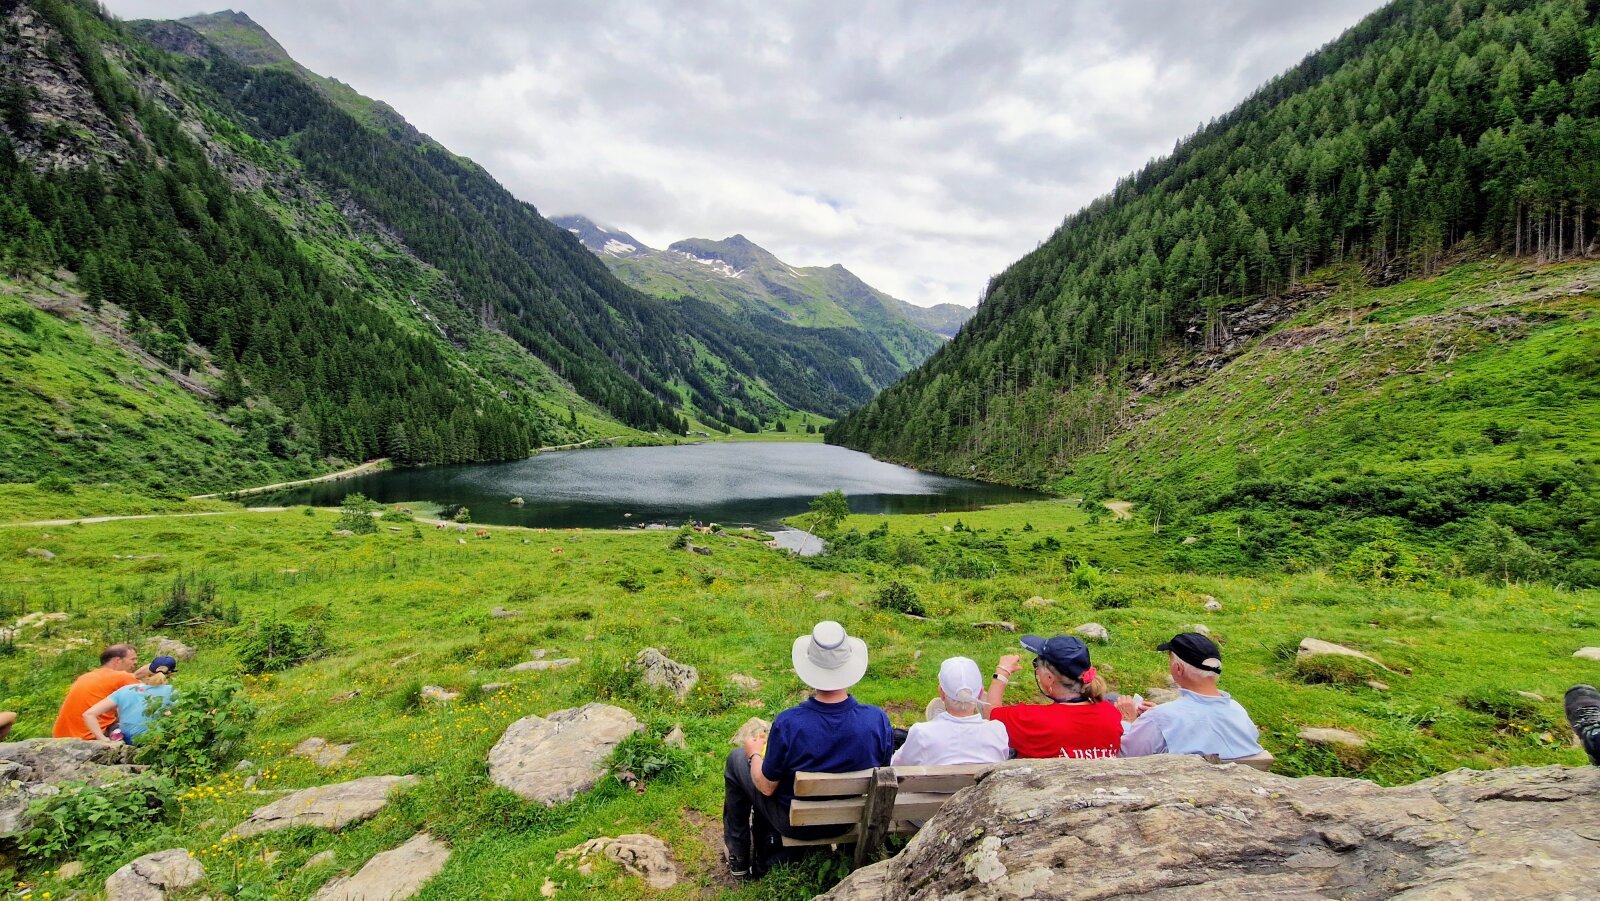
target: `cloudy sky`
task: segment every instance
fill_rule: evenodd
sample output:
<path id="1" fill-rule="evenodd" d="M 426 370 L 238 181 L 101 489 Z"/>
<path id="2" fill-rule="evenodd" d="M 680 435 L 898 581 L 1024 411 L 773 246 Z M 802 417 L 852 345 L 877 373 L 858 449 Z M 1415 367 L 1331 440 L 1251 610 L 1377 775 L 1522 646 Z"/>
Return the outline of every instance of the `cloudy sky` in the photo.
<path id="1" fill-rule="evenodd" d="M 660 248 L 680 238 L 745 235 L 795 265 L 843 264 L 876 286 L 914 303 L 975 303 L 987 278 L 1043 240 L 1061 220 L 1207 119 L 1225 112 L 1263 82 L 1338 35 L 1380 4 L 1373 0 L 1285 3 L 1280 0 L 1148 0 L 979 3 L 956 0 L 658 3 L 546 0 L 230 0 L 270 31 L 300 63 L 391 104 L 420 129 L 480 164 L 546 215 L 582 213 Z M 123 18 L 176 17 L 206 11 L 203 0 L 106 0 Z"/>

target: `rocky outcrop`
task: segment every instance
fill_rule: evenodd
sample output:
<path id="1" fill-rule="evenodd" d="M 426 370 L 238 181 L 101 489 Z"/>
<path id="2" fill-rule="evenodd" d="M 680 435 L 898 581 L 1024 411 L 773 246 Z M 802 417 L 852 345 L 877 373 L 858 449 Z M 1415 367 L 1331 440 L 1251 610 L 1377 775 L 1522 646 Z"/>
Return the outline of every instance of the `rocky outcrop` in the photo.
<path id="1" fill-rule="evenodd" d="M 134 749 L 124 745 L 68 739 L 40 739 L 0 743 L 0 839 L 22 832 L 30 823 L 26 810 L 34 799 L 56 794 L 58 783 L 71 781 L 102 785 L 141 771 L 143 767 L 133 765 Z"/>
<path id="2" fill-rule="evenodd" d="M 698 681 L 698 672 L 695 667 L 670 659 L 655 648 L 646 648 L 637 655 L 633 664 L 639 672 L 641 681 L 647 686 L 664 689 L 671 692 L 680 701 L 684 700 Z"/>
<path id="3" fill-rule="evenodd" d="M 1517 768 L 1482 772 L 1460 770 L 1404 787 L 1384 788 L 1362 780 L 1318 777 L 1286 778 L 1235 765 L 1211 765 L 1193 756 L 1162 756 L 1104 761 L 1015 761 L 1002 765 L 946 805 L 897 857 L 858 871 L 825 896 L 833 901 L 880 899 L 1273 897 L 1370 899 L 1571 898 L 1600 896 L 1600 869 L 1592 866 L 1600 825 L 1600 768 Z"/>
<path id="4" fill-rule="evenodd" d="M 174 848 L 142 856 L 121 867 L 106 880 L 105 891 L 107 901 L 164 901 L 168 895 L 198 883 L 204 876 L 203 866 L 185 849 Z"/>
<path id="5" fill-rule="evenodd" d="M 418 833 L 402 845 L 376 855 L 352 877 L 336 879 L 323 886 L 315 896 L 316 901 L 401 901 L 418 893 L 427 882 L 445 866 L 452 852 L 447 845 L 426 833 Z"/>
<path id="6" fill-rule="evenodd" d="M 245 837 L 295 826 L 307 826 L 334 830 L 370 818 L 386 806 L 392 789 L 416 783 L 417 776 L 373 776 L 347 782 L 309 788 L 292 793 L 256 810 L 229 834 Z"/>
<path id="7" fill-rule="evenodd" d="M 1381 663 L 1366 653 L 1338 644 L 1310 637 L 1306 637 L 1300 642 L 1296 654 L 1297 660 L 1304 660 L 1319 656 L 1339 656 L 1356 658 L 1367 662 L 1379 667 L 1384 667 Z"/>
<path id="8" fill-rule="evenodd" d="M 0 133 L 8 133 L 22 158 L 31 160 L 41 168 L 81 168 L 96 164 L 108 169 L 134 155 L 126 133 L 137 134 L 135 122 L 127 121 L 121 127 L 105 113 L 78 58 L 57 28 L 24 4 L 11 3 L 0 6 L 0 60 L 8 81 L 14 79 L 21 85 L 30 127 L 14 134 L 9 127 L 0 127 Z"/>
<path id="9" fill-rule="evenodd" d="M 593 855 L 603 856 L 617 862 L 625 873 L 643 878 L 651 888 L 659 891 L 673 888 L 678 882 L 679 876 L 669 848 L 660 838 L 646 834 L 627 834 L 616 837 L 598 837 L 557 854 L 557 860 L 581 859 Z"/>
<path id="10" fill-rule="evenodd" d="M 554 712 L 547 717 L 529 716 L 512 723 L 489 753 L 488 764 L 490 779 L 527 800 L 553 806 L 595 786 L 604 774 L 604 760 L 623 739 L 645 727 L 632 713 L 615 706 L 595 703 Z"/>

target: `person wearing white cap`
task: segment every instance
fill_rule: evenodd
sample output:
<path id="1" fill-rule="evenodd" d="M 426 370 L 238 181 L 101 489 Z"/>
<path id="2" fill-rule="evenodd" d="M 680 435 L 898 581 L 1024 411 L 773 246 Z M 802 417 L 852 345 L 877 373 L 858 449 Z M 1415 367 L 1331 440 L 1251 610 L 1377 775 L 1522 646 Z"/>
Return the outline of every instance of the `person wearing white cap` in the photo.
<path id="1" fill-rule="evenodd" d="M 848 635 L 840 623 L 825 620 L 793 642 L 792 663 L 797 676 L 814 691 L 809 699 L 778 714 L 768 735 L 753 736 L 729 754 L 725 768 L 724 837 L 731 873 L 741 877 L 758 875 L 781 849 L 779 836 L 807 839 L 841 835 L 848 827 L 794 827 L 789 824 L 789 809 L 793 798 L 796 772 L 849 772 L 887 765 L 893 748 L 889 718 L 881 708 L 860 703 L 848 691 L 866 672 L 868 657 L 866 642 Z"/>
<path id="2" fill-rule="evenodd" d="M 983 691 L 982 678 L 978 664 L 969 657 L 953 657 L 943 661 L 939 674 L 939 697 L 945 709 L 925 722 L 912 725 L 905 742 L 892 756 L 891 765 L 949 765 L 999 762 L 1010 758 L 1010 743 L 1005 724 L 982 718 L 979 707 Z"/>

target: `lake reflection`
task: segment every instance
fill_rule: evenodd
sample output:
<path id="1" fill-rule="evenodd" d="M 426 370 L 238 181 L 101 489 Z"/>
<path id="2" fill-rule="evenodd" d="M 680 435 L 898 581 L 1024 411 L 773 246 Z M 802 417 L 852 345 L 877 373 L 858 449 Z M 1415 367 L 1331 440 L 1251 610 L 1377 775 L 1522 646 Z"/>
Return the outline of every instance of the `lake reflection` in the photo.
<path id="1" fill-rule="evenodd" d="M 924 473 L 876 460 L 865 454 L 824 444 L 730 442 L 668 447 L 622 448 L 552 452 L 516 462 L 399 469 L 265 495 L 251 503 L 336 505 L 346 493 L 358 492 L 383 503 L 414 501 L 467 505 L 475 522 L 555 528 L 608 528 L 698 520 L 734 525 L 776 526 L 784 517 L 804 512 L 812 498 L 836 488 L 848 495 L 852 511 L 860 513 L 920 513 L 968 510 L 987 505 L 1041 498 L 1036 492 Z M 527 503 L 519 508 L 508 501 L 521 496 Z"/>

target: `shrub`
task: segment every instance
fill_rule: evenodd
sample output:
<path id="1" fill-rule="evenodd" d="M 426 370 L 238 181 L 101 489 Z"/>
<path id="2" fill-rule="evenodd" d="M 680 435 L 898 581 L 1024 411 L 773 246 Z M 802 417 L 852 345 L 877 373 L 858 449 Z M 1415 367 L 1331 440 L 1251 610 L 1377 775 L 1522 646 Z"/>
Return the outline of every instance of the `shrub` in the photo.
<path id="1" fill-rule="evenodd" d="M 350 531 L 357 534 L 368 534 L 377 532 L 377 525 L 370 513 L 377 509 L 377 504 L 358 492 L 344 496 L 341 506 L 340 515 L 335 524 L 335 529 Z"/>
<path id="2" fill-rule="evenodd" d="M 229 630 L 233 653 L 245 672 L 252 674 L 281 671 L 325 653 L 330 647 L 326 632 L 321 623 L 313 621 L 296 623 L 275 619 L 264 619 L 246 623 Z"/>
<path id="3" fill-rule="evenodd" d="M 30 827 L 17 842 L 24 856 L 34 861 L 57 860 L 69 854 L 92 862 L 104 861 L 122 853 L 127 846 L 128 837 L 148 831 L 153 812 L 161 810 L 174 792 L 174 784 L 164 776 L 140 775 L 119 780 L 103 787 L 74 782 L 62 783 L 58 793 L 32 802 L 29 807 Z"/>
<path id="4" fill-rule="evenodd" d="M 379 518 L 382 522 L 414 522 L 415 518 L 413 514 L 402 510 L 392 509 L 383 513 Z"/>
<path id="5" fill-rule="evenodd" d="M 639 732 L 626 737 L 613 751 L 608 762 L 608 768 L 612 775 L 625 785 L 640 786 L 651 781 L 670 783 L 698 777 L 701 768 L 700 760 L 692 751 L 667 746 L 661 738 L 647 732 Z"/>
<path id="6" fill-rule="evenodd" d="M 401 685 L 399 689 L 388 697 L 387 702 L 391 709 L 402 714 L 419 709 L 422 705 L 422 682 L 415 679 Z"/>
<path id="7" fill-rule="evenodd" d="M 1296 659 L 1295 672 L 1304 682 L 1340 685 L 1360 685 L 1372 680 L 1381 680 L 1390 674 L 1380 666 L 1358 657 L 1334 654 L 1319 654 L 1310 657 Z"/>
<path id="8" fill-rule="evenodd" d="M 186 685 L 175 693 L 175 701 L 161 716 L 154 718 L 151 730 L 140 740 L 139 761 L 182 782 L 197 781 L 232 764 L 240 755 L 256 714 L 255 706 L 241 695 L 242 686 L 233 680 L 218 679 Z"/>
<path id="9" fill-rule="evenodd" d="M 470 510 L 465 506 L 461 506 L 452 517 L 452 520 L 457 523 L 467 523 L 471 522 Z"/>
<path id="10" fill-rule="evenodd" d="M 59 475 L 50 475 L 38 480 L 35 484 L 39 490 L 46 492 L 65 495 L 74 494 L 74 487 L 72 482 Z"/>
<path id="11" fill-rule="evenodd" d="M 942 579 L 978 579 L 993 578 L 999 572 L 999 566 L 993 559 L 984 554 L 955 547 L 944 549 L 942 555 L 934 561 L 932 568 L 933 576 Z"/>
<path id="12" fill-rule="evenodd" d="M 926 616 L 926 610 L 914 590 L 899 581 L 893 581 L 879 589 L 874 598 L 874 605 L 880 609 L 919 616 Z"/>
<path id="13" fill-rule="evenodd" d="M 1079 591 L 1094 591 L 1105 583 L 1104 573 L 1098 568 L 1083 560 L 1078 560 L 1072 567 L 1068 577 L 1071 587 Z"/>
<path id="14" fill-rule="evenodd" d="M 686 548 L 692 539 L 694 533 L 692 523 L 685 523 L 678 530 L 667 548 L 670 550 L 682 550 Z"/>
<path id="15" fill-rule="evenodd" d="M 217 603 L 217 591 L 215 583 L 209 579 L 180 574 L 174 580 L 157 616 L 155 626 L 192 625 L 196 620 L 213 619 L 224 619 L 226 615 Z"/>
<path id="16" fill-rule="evenodd" d="M 1091 605 L 1095 610 L 1124 609 L 1132 606 L 1136 598 L 1136 592 L 1130 588 L 1119 586 L 1104 586 L 1092 593 L 1090 600 Z"/>

